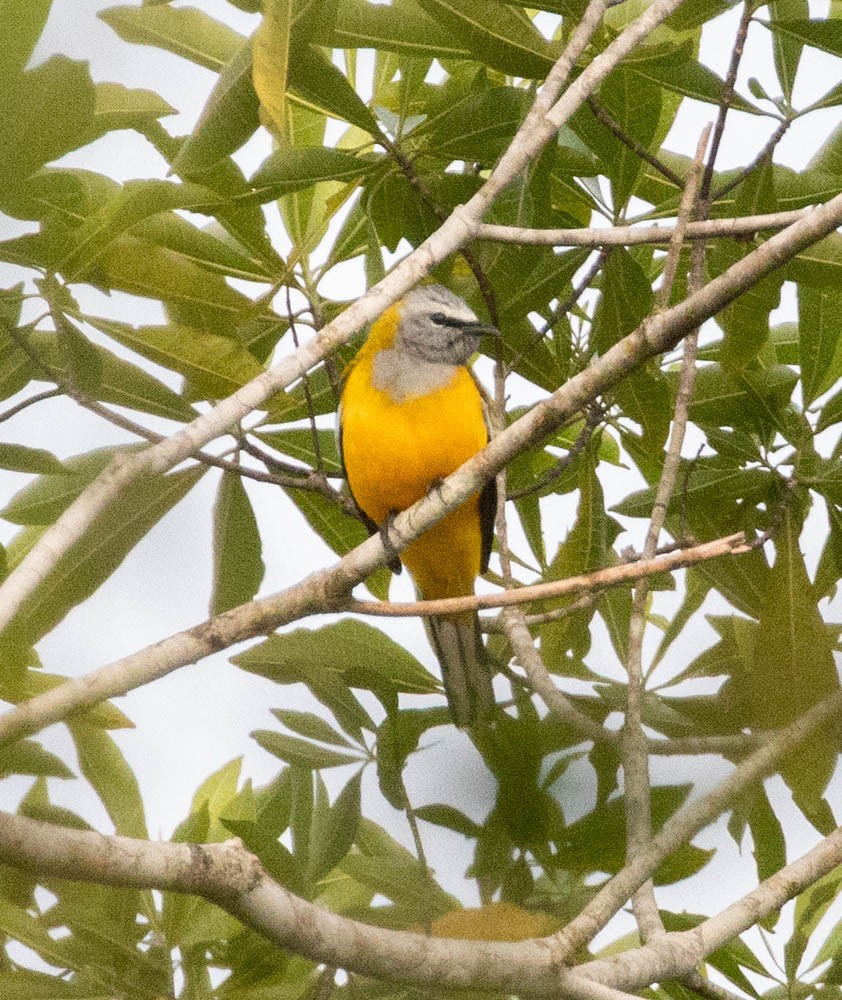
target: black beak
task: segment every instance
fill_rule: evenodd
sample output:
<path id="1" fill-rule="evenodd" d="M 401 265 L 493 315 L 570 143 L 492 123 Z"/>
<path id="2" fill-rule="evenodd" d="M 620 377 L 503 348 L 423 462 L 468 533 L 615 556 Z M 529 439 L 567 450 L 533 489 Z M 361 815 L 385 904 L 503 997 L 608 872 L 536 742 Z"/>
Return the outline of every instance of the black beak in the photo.
<path id="1" fill-rule="evenodd" d="M 493 325 L 480 322 L 464 324 L 465 331 L 479 338 L 486 336 L 500 338 L 501 332 Z"/>

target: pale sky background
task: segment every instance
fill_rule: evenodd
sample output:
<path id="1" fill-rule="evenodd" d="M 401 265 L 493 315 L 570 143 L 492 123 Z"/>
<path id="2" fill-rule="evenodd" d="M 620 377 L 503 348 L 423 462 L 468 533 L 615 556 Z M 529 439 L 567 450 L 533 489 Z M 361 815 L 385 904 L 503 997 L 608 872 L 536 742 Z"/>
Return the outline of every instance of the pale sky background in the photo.
<path id="1" fill-rule="evenodd" d="M 276 774 L 282 764 L 259 748 L 248 735 L 253 729 L 278 727 L 268 710 L 275 707 L 317 708 L 304 689 L 281 687 L 239 671 L 227 659 L 249 643 L 181 670 L 118 701 L 137 728 L 113 734 L 138 774 L 152 836 L 166 837 L 187 812 L 194 791 L 205 777 L 231 758 L 243 755 L 243 774 L 260 784 Z M 37 647 L 47 669 L 76 676 L 145 646 L 207 617 L 211 571 L 211 513 L 218 475 L 212 470 L 133 552 L 100 590 L 74 612 Z M 162 121 L 171 134 L 183 134 L 191 130 L 217 75 L 166 52 L 125 44 L 95 14 L 111 4 L 98 0 L 56 0 L 36 58 L 57 52 L 90 61 L 93 79 L 155 89 L 180 112 Z M 413 804 L 446 801 L 481 819 L 492 803 L 494 784 L 467 738 L 451 727 L 433 732 L 427 749 L 411 759 L 406 776 Z M 335 558 L 314 535 L 286 497 L 273 487 L 248 481 L 246 485 L 262 528 L 267 571 L 260 595 L 271 594 Z M 0 438 L 49 449 L 61 458 L 127 439 L 124 434 L 67 401 L 51 400 L 0 426 Z M 658 890 L 664 908 L 712 912 L 754 886 L 754 867 L 738 854 L 721 820 L 696 837 L 695 844 L 722 849 L 687 899 L 686 884 Z M 126 131 L 109 136 L 64 159 L 65 164 L 100 170 L 121 181 L 134 177 L 165 176 L 167 166 L 142 136 Z M 423 832 L 430 860 L 444 886 L 471 905 L 476 893 L 460 879 L 470 853 L 463 838 L 425 826 Z M 778 148 L 776 160 L 801 168 L 840 119 L 836 108 L 795 124 Z M 769 120 L 732 112 L 718 166 L 725 168 L 750 160 L 772 130 Z M 655 759 L 652 765 L 654 783 L 693 780 L 701 793 L 728 772 L 718 757 L 689 760 Z M 136 323 L 157 322 L 163 317 L 158 304 L 120 294 L 109 297 L 85 288 L 82 307 Z M 801 62 L 795 105 L 810 103 L 840 78 L 840 61 L 814 50 Z M 590 808 L 594 787 L 587 765 L 573 765 L 555 788 L 567 816 L 572 820 Z M 752 30 L 738 88 L 745 94 L 747 76 L 757 76 L 771 94 L 777 91 L 767 32 Z M 79 781 L 50 781 L 52 799 L 81 812 L 102 831 L 110 830 L 108 818 Z M 687 101 L 666 145 L 682 153 L 694 149 L 702 125 L 715 117 L 713 108 Z M 724 15 L 703 41 L 702 59 L 724 76 L 739 10 Z M 775 801 L 787 820 L 791 858 L 805 852 L 819 837 L 792 808 L 780 780 L 771 783 Z M 419 621 L 404 619 L 376 624 L 408 646 L 428 668 L 435 663 Z M 365 774 L 370 801 L 381 800 L 373 816 L 408 846 L 411 840 L 404 819 L 380 799 L 372 768 Z M 194 5 L 248 34 L 259 21 L 219 0 L 195 0 Z M 269 138 L 261 132 L 236 157 L 249 174 L 270 150 Z M 547 503 L 562 538 L 575 513 L 576 496 Z M 12 809 L 31 781 L 13 778 L 0 784 L 0 804 Z M 45 745 L 71 761 L 74 753 L 61 726 L 42 734 Z M 615 658 L 601 627 L 597 626 L 590 661 L 603 667 Z M 324 283 L 323 291 L 348 299 L 362 289 L 361 280 L 344 270 L 345 285 Z M 30 478 L 0 471 L 0 506 Z M 617 544 L 640 546 L 646 525 L 641 520 Z M 411 585 L 405 574 L 392 588 L 393 599 L 412 599 Z M 0 239 L 21 233 L 21 225 L 0 215 Z M 697 648 L 712 641 L 713 632 L 701 622 L 692 639 Z M 344 769 L 324 775 L 334 793 L 350 775 Z M 807 553 L 812 567 L 824 532 L 820 518 L 814 524 L 815 550 Z M 0 285 L 19 280 L 20 270 L 0 265 Z M 827 797 L 838 804 L 842 786 L 838 772 Z M 659 610 L 667 615 L 677 599 L 659 594 Z M 601 940 L 608 940 L 630 925 L 621 918 Z M 0 541 L 8 542 L 16 529 L 0 521 Z M 780 318 L 793 316 L 792 296 L 785 296 Z M 170 425 L 140 416 L 148 426 L 168 430 Z M 825 16 L 825 4 L 816 4 L 813 15 Z M 295 625 L 316 628 L 317 619 Z M 677 645 L 689 659 L 686 641 Z M 282 252 L 283 236 L 274 228 Z"/>

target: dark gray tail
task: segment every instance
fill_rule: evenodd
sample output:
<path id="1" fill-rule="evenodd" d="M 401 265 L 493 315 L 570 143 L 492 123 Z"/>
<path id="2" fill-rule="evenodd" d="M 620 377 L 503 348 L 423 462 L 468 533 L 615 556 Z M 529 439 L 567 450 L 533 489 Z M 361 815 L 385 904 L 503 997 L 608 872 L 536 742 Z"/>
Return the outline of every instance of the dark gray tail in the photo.
<path id="1" fill-rule="evenodd" d="M 453 721 L 458 727 L 467 728 L 486 721 L 493 715 L 495 708 L 491 666 L 481 638 L 478 615 L 473 611 L 455 615 L 426 619 L 428 635 L 441 667 L 444 684 Z"/>

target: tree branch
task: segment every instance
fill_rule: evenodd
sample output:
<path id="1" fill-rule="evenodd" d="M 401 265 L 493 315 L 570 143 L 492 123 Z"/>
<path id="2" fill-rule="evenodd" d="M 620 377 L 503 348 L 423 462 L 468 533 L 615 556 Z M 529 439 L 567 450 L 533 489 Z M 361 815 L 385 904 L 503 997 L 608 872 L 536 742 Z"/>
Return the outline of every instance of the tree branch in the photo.
<path id="1" fill-rule="evenodd" d="M 692 930 L 667 933 L 643 947 L 605 959 L 598 959 L 577 967 L 577 972 L 610 984 L 620 984 L 625 989 L 635 989 L 655 981 L 679 977 L 695 969 L 713 952 L 779 908 L 842 863 L 842 826 L 804 855 L 782 868 L 750 892 Z"/>
<path id="2" fill-rule="evenodd" d="M 692 800 L 672 815 L 644 849 L 610 880 L 570 923 L 555 935 L 554 953 L 558 962 L 565 962 L 600 931 L 623 904 L 647 878 L 652 876 L 661 862 L 682 843 L 688 842 L 701 830 L 727 809 L 746 787 L 774 773 L 778 761 L 839 712 L 842 707 L 842 690 L 837 690 L 791 724 L 770 737 L 736 767 L 732 773 L 710 792 L 698 799 Z M 695 962 L 682 971 L 695 967 Z"/>
<path id="3" fill-rule="evenodd" d="M 659 226 L 635 227 L 628 225 L 603 228 L 555 229 L 540 229 L 483 223 L 475 229 L 475 238 L 507 243 L 532 245 L 602 247 L 648 244 L 669 244 L 674 237 L 676 226 Z M 745 238 L 754 236 L 760 231 L 784 228 L 804 217 L 811 209 L 800 209 L 774 213 L 736 218 L 695 221 L 686 224 L 686 239 L 737 237 Z"/>
<path id="4" fill-rule="evenodd" d="M 627 666 L 628 677 L 626 714 L 621 744 L 625 796 L 627 857 L 631 859 L 644 848 L 651 838 L 651 794 L 646 736 L 643 727 L 643 705 L 645 694 L 642 660 L 649 578 L 644 576 L 635 586 L 629 628 Z M 679 390 L 677 394 L 670 437 L 642 553 L 643 561 L 654 557 L 676 480 L 695 379 L 698 331 L 694 330 L 685 338 Z M 664 269 L 663 283 L 656 301 L 656 308 L 664 308 L 669 300 L 687 224 L 695 205 L 710 130 L 710 125 L 703 130 L 682 196 L 677 226 Z M 654 892 L 653 882 L 649 878 L 633 896 L 634 915 L 644 941 L 664 932 Z"/>

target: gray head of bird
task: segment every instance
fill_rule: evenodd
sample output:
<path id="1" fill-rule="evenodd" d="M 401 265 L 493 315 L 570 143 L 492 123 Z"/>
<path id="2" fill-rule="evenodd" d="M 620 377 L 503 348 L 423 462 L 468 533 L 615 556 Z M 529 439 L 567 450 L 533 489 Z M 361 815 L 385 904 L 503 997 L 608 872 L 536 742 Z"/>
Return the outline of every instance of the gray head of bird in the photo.
<path id="1" fill-rule="evenodd" d="M 486 335 L 499 336 L 499 331 L 491 325 L 481 322 L 466 302 L 442 285 L 423 285 L 412 290 L 403 300 L 394 346 L 421 360 L 435 364 L 462 365 L 477 351 L 481 337 Z"/>

